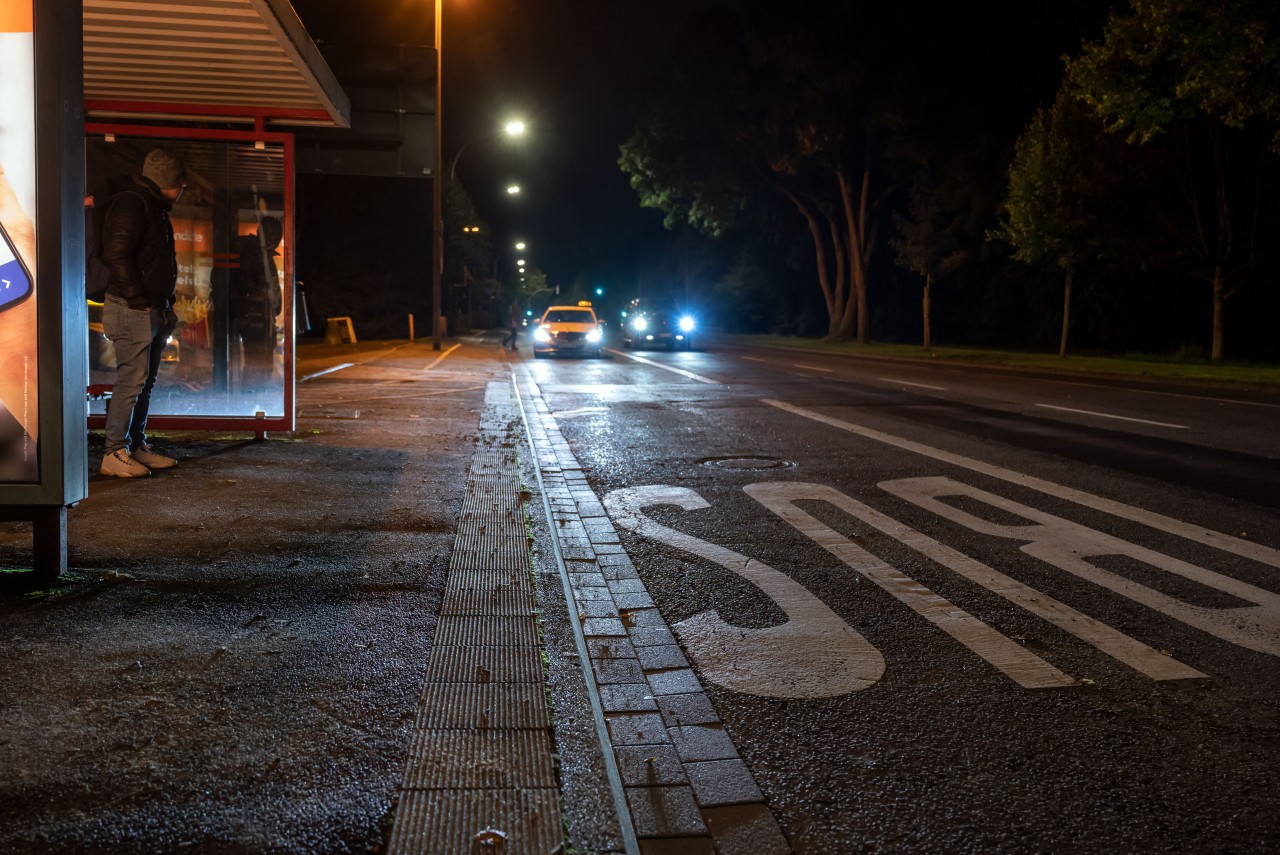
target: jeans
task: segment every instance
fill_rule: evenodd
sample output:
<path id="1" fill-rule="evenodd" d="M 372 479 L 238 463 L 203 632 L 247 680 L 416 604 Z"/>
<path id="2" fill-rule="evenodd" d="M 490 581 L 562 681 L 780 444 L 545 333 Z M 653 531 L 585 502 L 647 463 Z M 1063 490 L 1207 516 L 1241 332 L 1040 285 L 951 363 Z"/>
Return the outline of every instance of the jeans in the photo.
<path id="1" fill-rule="evenodd" d="M 151 395 L 158 373 L 167 339 L 175 327 L 177 319 L 173 312 L 154 309 L 134 310 L 115 295 L 107 295 L 102 314 L 104 333 L 113 345 L 117 363 L 117 376 L 107 408 L 105 453 L 110 454 L 121 448 L 135 449 L 146 444 L 145 428 Z"/>

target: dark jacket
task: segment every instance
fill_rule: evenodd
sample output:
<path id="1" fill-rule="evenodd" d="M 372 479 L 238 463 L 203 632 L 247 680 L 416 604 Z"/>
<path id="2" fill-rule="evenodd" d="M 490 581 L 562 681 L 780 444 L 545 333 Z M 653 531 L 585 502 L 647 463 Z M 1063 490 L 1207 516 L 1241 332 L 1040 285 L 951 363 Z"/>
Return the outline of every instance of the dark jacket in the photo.
<path id="1" fill-rule="evenodd" d="M 168 204 L 154 183 L 143 177 L 135 177 L 133 185 L 111 197 L 103 225 L 102 244 L 102 259 L 109 271 L 107 293 L 121 298 L 133 309 L 154 308 L 163 311 L 171 306 L 176 286 L 177 267 L 173 229 L 168 216 Z"/>
<path id="2" fill-rule="evenodd" d="M 274 260 L 274 248 L 264 247 L 258 235 L 251 234 L 241 236 L 236 243 L 239 267 L 238 274 L 232 278 L 230 289 L 230 303 L 233 316 L 241 319 L 251 316 L 272 320 L 280 312 L 282 299 L 278 273 Z"/>

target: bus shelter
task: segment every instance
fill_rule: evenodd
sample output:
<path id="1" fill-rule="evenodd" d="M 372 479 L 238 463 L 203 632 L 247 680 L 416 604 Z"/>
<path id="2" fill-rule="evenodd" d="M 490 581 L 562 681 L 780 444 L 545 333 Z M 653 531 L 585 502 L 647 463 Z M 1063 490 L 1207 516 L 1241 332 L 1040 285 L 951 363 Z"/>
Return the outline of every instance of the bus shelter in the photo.
<path id="1" fill-rule="evenodd" d="M 287 0 L 0 0 L 0 519 L 33 522 L 36 573 L 54 576 L 66 569 L 66 510 L 88 496 L 88 456 L 84 439 L 86 380 L 92 400 L 88 422 L 101 425 L 116 360 L 101 331 L 100 307 L 87 302 L 85 229 L 91 196 L 95 205 L 136 174 L 151 148 L 166 147 L 186 162 L 189 190 L 170 213 L 178 241 L 180 272 L 175 308 L 180 322 L 166 348 L 149 420 L 155 428 L 290 430 L 294 425 L 294 130 L 300 126 L 349 128 L 350 103 Z M 238 298 L 250 266 L 268 286 L 270 317 L 253 317 Z"/>
<path id="2" fill-rule="evenodd" d="M 175 306 L 179 324 L 165 349 L 148 421 L 153 428 L 291 430 L 294 426 L 294 339 L 299 322 L 294 283 L 294 129 L 299 126 L 349 127 L 349 101 L 287 0 L 83 0 L 83 16 L 86 189 L 97 205 L 137 172 L 148 151 L 160 146 L 181 157 L 187 168 L 188 188 L 171 212 L 180 267 Z M 90 426 L 101 426 L 115 366 L 111 345 L 102 334 L 99 303 L 88 305 Z M 274 293 L 269 301 L 247 297 L 265 289 Z"/>

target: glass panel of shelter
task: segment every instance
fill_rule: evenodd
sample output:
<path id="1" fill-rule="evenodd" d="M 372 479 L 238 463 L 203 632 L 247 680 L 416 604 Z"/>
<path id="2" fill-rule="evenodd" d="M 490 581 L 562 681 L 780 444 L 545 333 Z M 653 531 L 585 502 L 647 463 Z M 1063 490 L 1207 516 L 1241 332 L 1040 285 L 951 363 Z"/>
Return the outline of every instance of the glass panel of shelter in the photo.
<path id="1" fill-rule="evenodd" d="M 86 140 L 87 188 L 96 205 L 106 204 L 114 193 L 131 184 L 149 150 L 163 146 L 183 160 L 187 168 L 187 190 L 169 213 L 174 230 L 179 269 L 174 308 L 180 320 L 164 351 L 150 409 L 151 417 L 253 417 L 260 411 L 268 418 L 282 418 L 285 409 L 284 336 L 291 310 L 291 271 L 286 269 L 288 235 L 283 228 L 285 200 L 284 146 L 241 141 L 139 138 L 94 135 Z M 101 303 L 89 302 L 90 385 L 111 385 L 115 375 L 114 354 L 101 326 Z M 92 400 L 90 414 L 105 414 L 105 401 Z"/>

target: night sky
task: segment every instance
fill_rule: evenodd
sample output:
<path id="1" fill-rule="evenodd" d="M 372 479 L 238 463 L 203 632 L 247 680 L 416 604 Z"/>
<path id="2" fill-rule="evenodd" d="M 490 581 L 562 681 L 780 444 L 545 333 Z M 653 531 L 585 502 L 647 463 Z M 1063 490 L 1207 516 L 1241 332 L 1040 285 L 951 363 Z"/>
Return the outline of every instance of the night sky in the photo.
<path id="1" fill-rule="evenodd" d="M 444 167 L 465 144 L 457 172 L 485 220 L 495 229 L 494 246 L 501 252 L 519 238 L 529 242 L 528 260 L 547 272 L 551 282 L 568 285 L 580 278 L 589 283 L 630 285 L 638 261 L 666 238 L 659 212 L 640 210 L 635 194 L 617 165 L 618 146 L 631 134 L 642 83 L 657 71 L 682 20 L 714 4 L 714 0 L 656 0 L 636 5 L 586 0 L 444 0 Z M 323 52 L 326 42 L 431 44 L 434 7 L 430 0 L 365 0 L 357 6 L 346 0 L 293 0 L 294 7 Z M 522 141 L 487 139 L 510 116 L 521 116 L 530 126 Z M 503 189 L 511 181 L 521 184 L 523 194 L 513 199 Z"/>
<path id="2" fill-rule="evenodd" d="M 569 285 L 576 280 L 631 291 L 669 236 L 657 211 L 642 210 L 617 162 L 619 145 L 630 136 L 646 81 L 659 72 L 682 23 L 708 8 L 733 4 L 724 0 L 650 0 L 641 4 L 602 0 L 444 0 L 444 163 L 468 143 L 457 170 L 483 217 L 495 229 L 494 244 L 500 253 L 518 238 L 529 242 L 528 259 L 547 272 L 551 283 Z M 903 0 L 885 9 L 906 30 L 919 29 L 918 49 L 902 60 L 936 69 L 941 79 L 968 80 L 960 96 L 997 105 L 993 113 L 1008 125 L 1012 139 L 1038 106 L 1052 100 L 1063 53 L 1077 51 L 1082 36 L 1100 32 L 1108 0 L 1048 3 L 994 0 L 941 9 L 930 3 Z M 431 44 L 434 7 L 430 0 L 292 0 L 296 11 L 323 51 L 326 43 Z M 520 143 L 487 138 L 511 115 L 527 120 L 530 132 Z M 514 199 L 502 189 L 513 180 L 525 191 Z M 796 14 L 819 0 L 806 0 L 795 5 Z"/>

